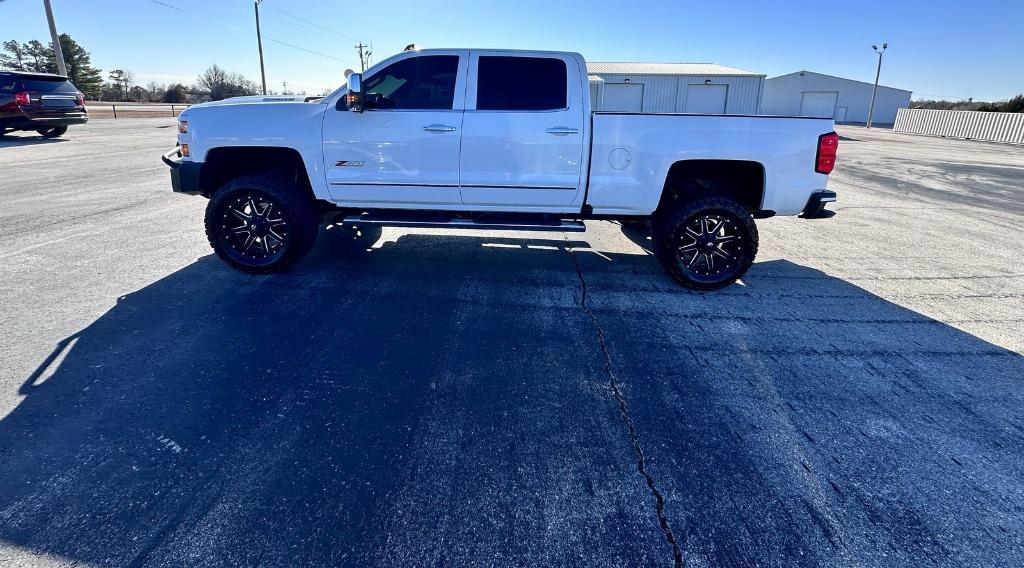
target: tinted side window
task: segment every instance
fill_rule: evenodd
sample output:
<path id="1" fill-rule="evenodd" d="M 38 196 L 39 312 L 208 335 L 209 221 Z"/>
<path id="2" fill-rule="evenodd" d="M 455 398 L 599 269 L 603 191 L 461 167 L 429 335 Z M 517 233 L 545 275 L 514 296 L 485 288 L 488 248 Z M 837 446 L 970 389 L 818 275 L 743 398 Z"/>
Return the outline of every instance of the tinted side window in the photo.
<path id="1" fill-rule="evenodd" d="M 454 55 L 424 56 L 410 58 L 391 64 L 365 81 L 364 90 L 367 108 L 428 110 L 435 109 L 451 109 L 453 106 L 459 57 Z"/>
<path id="2" fill-rule="evenodd" d="M 476 108 L 480 110 L 510 110 L 537 111 L 561 109 L 567 108 L 567 69 L 564 60 L 548 58 L 488 56 L 480 56 L 478 68 L 478 91 Z"/>
<path id="3" fill-rule="evenodd" d="M 12 76 L 0 76 L 0 92 L 14 92 L 17 88 L 17 83 L 16 79 Z"/>

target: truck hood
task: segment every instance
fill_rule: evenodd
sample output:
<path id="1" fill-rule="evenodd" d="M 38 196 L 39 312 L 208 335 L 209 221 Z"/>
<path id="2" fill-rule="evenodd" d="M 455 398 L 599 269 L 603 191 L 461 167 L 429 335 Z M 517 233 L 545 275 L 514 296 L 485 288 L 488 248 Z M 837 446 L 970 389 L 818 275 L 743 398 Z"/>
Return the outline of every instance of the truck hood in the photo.
<path id="1" fill-rule="evenodd" d="M 318 99 L 321 97 L 311 97 L 307 95 L 254 95 L 252 96 L 245 96 L 235 97 L 193 105 L 195 107 L 202 107 L 219 106 L 233 104 L 272 103 L 302 103 L 309 99 Z"/>

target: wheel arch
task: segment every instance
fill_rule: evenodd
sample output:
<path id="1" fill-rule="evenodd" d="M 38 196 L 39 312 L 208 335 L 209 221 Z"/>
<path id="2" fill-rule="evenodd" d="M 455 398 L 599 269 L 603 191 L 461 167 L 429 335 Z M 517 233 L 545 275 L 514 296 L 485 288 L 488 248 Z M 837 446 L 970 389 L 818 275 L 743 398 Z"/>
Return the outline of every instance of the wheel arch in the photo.
<path id="1" fill-rule="evenodd" d="M 287 176 L 312 200 L 316 200 L 305 163 L 299 151 L 289 147 L 253 146 L 227 146 L 210 149 L 207 153 L 201 169 L 199 182 L 203 195 L 209 197 L 219 188 L 232 179 L 240 176 L 275 173 Z"/>
<path id="2" fill-rule="evenodd" d="M 655 215 L 673 210 L 682 202 L 711 197 L 720 197 L 733 200 L 752 212 L 756 216 L 760 213 L 764 197 L 766 176 L 763 164 L 757 161 L 720 159 L 690 159 L 674 162 L 669 168 Z"/>

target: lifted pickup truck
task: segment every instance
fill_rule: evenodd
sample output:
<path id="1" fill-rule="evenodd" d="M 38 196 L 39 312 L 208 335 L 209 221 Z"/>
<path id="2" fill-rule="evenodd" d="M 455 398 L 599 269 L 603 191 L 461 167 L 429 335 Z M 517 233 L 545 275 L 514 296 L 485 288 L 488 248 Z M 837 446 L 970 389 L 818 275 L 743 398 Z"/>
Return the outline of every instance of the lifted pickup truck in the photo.
<path id="1" fill-rule="evenodd" d="M 273 272 L 310 251 L 325 212 L 341 215 L 345 223 L 466 228 L 584 231 L 583 220 L 651 221 L 654 250 L 670 275 L 686 287 L 704 290 L 726 287 L 749 270 L 758 248 L 758 233 L 753 219 L 782 215 L 818 216 L 836 194 L 825 188 L 834 165 L 838 141 L 831 119 L 722 115 L 675 115 L 592 112 L 585 61 L 575 53 L 453 49 L 404 52 L 348 78 L 348 85 L 315 101 L 252 98 L 193 106 L 180 115 L 177 147 L 164 155 L 175 191 L 209 197 L 205 218 L 207 237 L 215 252 L 227 263 L 246 272 Z"/>

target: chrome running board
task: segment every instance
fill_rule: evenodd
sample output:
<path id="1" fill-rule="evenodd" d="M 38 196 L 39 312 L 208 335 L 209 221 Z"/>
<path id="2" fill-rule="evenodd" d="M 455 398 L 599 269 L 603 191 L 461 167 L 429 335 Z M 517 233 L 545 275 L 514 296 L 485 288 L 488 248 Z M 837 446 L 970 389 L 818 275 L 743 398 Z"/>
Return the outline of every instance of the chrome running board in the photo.
<path id="1" fill-rule="evenodd" d="M 583 221 L 532 217 L 512 218 L 505 219 L 499 218 L 490 219 L 486 218 L 406 216 L 387 216 L 376 214 L 372 215 L 351 215 L 343 218 L 343 224 L 369 224 L 386 226 L 426 228 L 474 229 L 497 230 L 543 231 L 573 232 L 585 232 L 586 227 Z"/>

